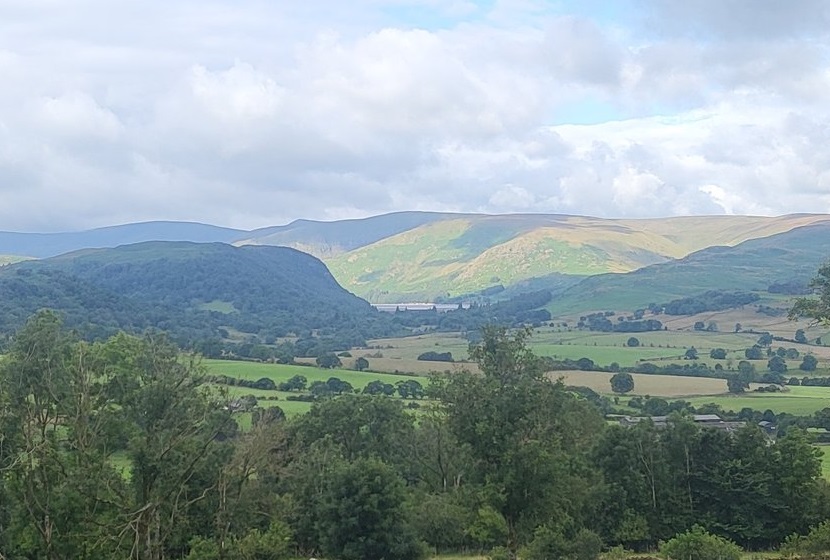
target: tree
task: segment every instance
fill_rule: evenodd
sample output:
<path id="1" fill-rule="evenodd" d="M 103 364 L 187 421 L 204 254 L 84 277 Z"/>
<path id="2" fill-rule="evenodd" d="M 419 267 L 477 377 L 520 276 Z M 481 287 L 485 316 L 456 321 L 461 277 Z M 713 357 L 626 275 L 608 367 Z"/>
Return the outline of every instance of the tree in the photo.
<path id="1" fill-rule="evenodd" d="M 693 326 L 694 330 L 699 331 L 703 331 L 705 328 L 705 323 L 702 321 L 696 321 Z"/>
<path id="2" fill-rule="evenodd" d="M 425 393 L 421 384 L 416 380 L 406 380 L 396 382 L 396 388 L 399 394 L 403 398 L 419 399 L 424 397 Z"/>
<path id="3" fill-rule="evenodd" d="M 623 394 L 632 391 L 634 388 L 634 383 L 633 376 L 629 373 L 621 372 L 613 375 L 610 379 L 611 388 L 614 393 Z"/>
<path id="4" fill-rule="evenodd" d="M 372 395 L 385 395 L 390 396 L 394 394 L 396 389 L 392 384 L 386 383 L 379 380 L 373 380 L 364 387 L 362 391 L 363 394 Z"/>
<path id="5" fill-rule="evenodd" d="M 342 363 L 340 359 L 333 353 L 328 352 L 316 358 L 316 362 L 317 366 L 324 369 L 331 369 L 341 367 Z"/>
<path id="6" fill-rule="evenodd" d="M 815 323 L 826 324 L 830 318 L 830 260 L 819 268 L 817 273 L 810 283 L 810 287 L 818 298 L 797 298 L 793 306 L 789 311 L 789 318 L 794 319 L 801 317 L 811 318 Z"/>
<path id="7" fill-rule="evenodd" d="M 732 394 L 739 394 L 744 392 L 748 388 L 748 384 L 738 375 L 730 375 L 727 379 L 727 384 L 728 392 Z"/>
<path id="8" fill-rule="evenodd" d="M 805 344 L 809 343 L 807 338 L 804 330 L 802 329 L 798 329 L 795 333 L 794 340 L 799 343 Z"/>
<path id="9" fill-rule="evenodd" d="M 640 346 L 640 342 L 638 338 L 631 336 L 627 341 L 626 345 L 629 347 L 636 347 Z"/>
<path id="10" fill-rule="evenodd" d="M 771 372 L 779 374 L 784 374 L 788 370 L 785 360 L 781 357 L 776 355 L 771 358 L 768 362 L 768 368 Z"/>
<path id="11" fill-rule="evenodd" d="M 758 339 L 756 343 L 759 346 L 768 346 L 772 344 L 773 338 L 772 334 L 768 333 L 763 333 Z"/>
<path id="12" fill-rule="evenodd" d="M 382 560 L 392 558 L 403 560 L 416 560 L 425 556 L 426 550 L 422 543 L 418 541 L 407 513 L 406 498 L 403 481 L 391 467 L 376 459 L 362 458 L 350 463 L 345 463 L 335 470 L 326 481 L 319 508 L 318 520 L 322 549 L 327 557 L 349 560 Z"/>
<path id="13" fill-rule="evenodd" d="M 699 356 L 698 357 L 698 352 L 694 346 L 690 347 L 692 348 L 687 349 L 684 355 L 684 358 L 688 360 L 697 360 Z"/>
<path id="14" fill-rule="evenodd" d="M 760 346 L 755 345 L 750 348 L 745 349 L 745 357 L 749 360 L 759 360 L 763 359 L 763 352 Z"/>
<path id="15" fill-rule="evenodd" d="M 304 391 L 307 386 L 307 378 L 302 375 L 295 375 L 286 381 L 279 384 L 277 388 L 281 391 L 286 391 L 290 392 L 295 391 Z"/>
<path id="16" fill-rule="evenodd" d="M 355 361 L 355 369 L 359 371 L 363 371 L 369 367 L 369 363 L 367 359 L 365 357 L 361 356 L 362 357 L 358 357 Z"/>
<path id="17" fill-rule="evenodd" d="M 802 362 L 799 367 L 800 370 L 805 371 L 813 371 L 817 368 L 818 362 L 815 356 L 811 354 L 806 354 L 803 358 Z"/>
<path id="18" fill-rule="evenodd" d="M 459 443 L 467 447 L 476 467 L 471 481 L 483 485 L 488 504 L 504 518 L 508 531 L 508 546 L 513 552 L 532 537 L 535 528 L 548 520 L 566 514 L 579 519 L 586 510 L 590 492 L 584 482 L 587 471 L 586 454 L 602 424 L 602 417 L 592 403 L 575 398 L 560 382 L 552 381 L 544 375 L 543 362 L 531 352 L 526 343 L 530 331 L 520 330 L 513 334 L 500 327 L 483 328 L 481 342 L 470 347 L 470 356 L 479 366 L 481 374 L 461 373 L 437 380 L 436 393 L 446 408 L 448 426 Z"/>
<path id="19" fill-rule="evenodd" d="M 727 353 L 725 349 L 721 348 L 715 348 L 710 351 L 710 358 L 715 359 L 721 360 L 726 359 Z"/>
<path id="20" fill-rule="evenodd" d="M 734 332 L 736 333 L 741 331 L 742 330 L 742 326 L 741 323 L 736 323 L 734 328 Z"/>

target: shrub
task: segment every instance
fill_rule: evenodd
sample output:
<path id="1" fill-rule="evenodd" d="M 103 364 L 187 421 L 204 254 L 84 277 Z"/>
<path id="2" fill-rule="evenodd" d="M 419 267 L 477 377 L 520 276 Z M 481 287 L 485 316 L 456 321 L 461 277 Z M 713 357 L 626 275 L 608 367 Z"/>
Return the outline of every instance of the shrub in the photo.
<path id="1" fill-rule="evenodd" d="M 692 529 L 660 544 L 659 550 L 662 557 L 672 560 L 740 560 L 742 551 L 740 547 L 727 539 L 709 533 L 700 526 L 696 524 Z"/>
<path id="2" fill-rule="evenodd" d="M 782 552 L 798 555 L 804 557 L 813 557 L 827 554 L 830 550 L 830 521 L 825 521 L 817 526 L 813 527 L 806 536 L 793 534 L 787 538 L 782 546 Z"/>

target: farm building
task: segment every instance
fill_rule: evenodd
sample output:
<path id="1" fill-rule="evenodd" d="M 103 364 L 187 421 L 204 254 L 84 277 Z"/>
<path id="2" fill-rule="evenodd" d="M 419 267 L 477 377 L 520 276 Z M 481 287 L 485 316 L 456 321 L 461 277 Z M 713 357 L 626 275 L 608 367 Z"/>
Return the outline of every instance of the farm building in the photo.
<path id="1" fill-rule="evenodd" d="M 745 426 L 745 422 L 726 421 L 714 414 L 691 415 L 692 422 L 703 427 L 712 428 L 731 432 Z M 666 427 L 669 420 L 669 416 L 646 416 L 642 417 L 628 416 L 623 416 L 619 418 L 620 424 L 625 427 L 631 427 L 648 420 L 654 423 L 655 427 L 662 428 Z"/>

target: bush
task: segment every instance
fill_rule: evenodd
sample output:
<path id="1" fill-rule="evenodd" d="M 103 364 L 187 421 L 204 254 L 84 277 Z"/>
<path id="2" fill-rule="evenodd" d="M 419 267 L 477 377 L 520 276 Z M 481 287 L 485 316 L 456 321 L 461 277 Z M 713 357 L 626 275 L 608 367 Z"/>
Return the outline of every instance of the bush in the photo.
<path id="1" fill-rule="evenodd" d="M 740 547 L 727 539 L 709 533 L 700 526 L 696 524 L 692 529 L 676 536 L 668 541 L 660 543 L 659 551 L 662 557 L 672 560 L 740 560 L 742 551 Z"/>
<path id="2" fill-rule="evenodd" d="M 793 534 L 787 538 L 782 546 L 782 552 L 809 557 L 824 555 L 830 551 L 830 521 L 825 521 L 817 526 L 813 527 L 806 536 Z"/>
<path id="3" fill-rule="evenodd" d="M 448 352 L 441 353 L 432 351 L 428 351 L 421 354 L 417 357 L 417 360 L 422 361 L 432 361 L 451 362 L 453 361 L 452 354 Z"/>

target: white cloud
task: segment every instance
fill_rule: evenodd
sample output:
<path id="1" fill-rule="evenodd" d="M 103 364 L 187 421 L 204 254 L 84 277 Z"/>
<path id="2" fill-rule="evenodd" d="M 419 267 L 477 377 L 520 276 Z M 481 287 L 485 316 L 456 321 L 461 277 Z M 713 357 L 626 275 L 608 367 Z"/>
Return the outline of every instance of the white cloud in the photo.
<path id="1" fill-rule="evenodd" d="M 347 4 L 330 1 L 157 2 L 85 0 L 70 4 L 37 2 L 5 2 L 0 11 L 0 199 L 2 229 L 65 229 L 144 219 L 191 219 L 244 227 L 282 223 L 298 217 L 335 218 L 406 209 L 561 212 L 610 216 L 653 216 L 683 213 L 777 213 L 830 210 L 830 119 L 827 8 L 817 0 L 796 0 L 785 9 L 770 0 L 642 1 L 626 21 L 552 11 L 548 2 L 502 0 L 489 10 L 466 0 L 362 0 Z M 551 125 L 585 100 L 617 113 L 618 119 L 591 125 Z"/>

